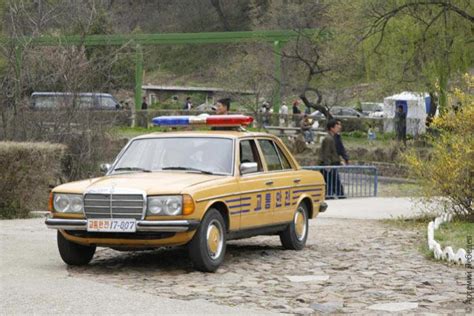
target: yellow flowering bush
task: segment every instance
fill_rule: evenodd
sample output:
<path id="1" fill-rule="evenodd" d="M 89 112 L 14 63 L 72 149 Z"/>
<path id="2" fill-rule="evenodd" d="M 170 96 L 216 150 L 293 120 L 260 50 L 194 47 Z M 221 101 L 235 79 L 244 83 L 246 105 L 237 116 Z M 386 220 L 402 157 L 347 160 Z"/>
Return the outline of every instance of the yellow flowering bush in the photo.
<path id="1" fill-rule="evenodd" d="M 474 86 L 474 76 L 464 75 L 464 86 L 455 89 L 450 98 L 452 106 L 441 115 L 433 120 L 432 127 L 439 132 L 429 137 L 429 142 L 433 148 L 429 159 L 423 159 L 413 150 L 407 152 L 404 157 L 412 174 L 420 181 L 425 198 L 429 201 L 436 197 L 442 197 L 445 202 L 447 211 L 452 211 L 458 216 L 474 220 L 473 208 L 474 176 L 474 97 L 472 93 Z"/>

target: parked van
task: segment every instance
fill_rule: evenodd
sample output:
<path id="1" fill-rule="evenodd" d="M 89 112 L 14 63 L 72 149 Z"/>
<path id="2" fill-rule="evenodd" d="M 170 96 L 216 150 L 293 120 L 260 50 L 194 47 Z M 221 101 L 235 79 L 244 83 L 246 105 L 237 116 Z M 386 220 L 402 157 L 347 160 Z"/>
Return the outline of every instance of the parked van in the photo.
<path id="1" fill-rule="evenodd" d="M 102 93 L 82 93 L 60 92 L 34 92 L 31 96 L 31 107 L 34 109 L 52 109 L 72 107 L 73 106 L 79 109 L 111 110 L 116 110 L 120 108 L 119 102 L 110 94 Z"/>

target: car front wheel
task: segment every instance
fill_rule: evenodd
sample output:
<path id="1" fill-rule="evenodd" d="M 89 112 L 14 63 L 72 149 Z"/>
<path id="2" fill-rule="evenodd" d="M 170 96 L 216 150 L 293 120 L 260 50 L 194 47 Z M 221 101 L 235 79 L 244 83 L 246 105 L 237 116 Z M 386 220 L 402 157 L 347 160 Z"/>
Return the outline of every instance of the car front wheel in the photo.
<path id="1" fill-rule="evenodd" d="M 226 247 L 226 233 L 224 219 L 218 210 L 214 209 L 210 209 L 206 214 L 194 236 L 190 243 L 188 245 L 189 256 L 196 269 L 205 272 L 215 272 L 222 262 L 224 258 Z"/>
<path id="2" fill-rule="evenodd" d="M 74 243 L 68 240 L 58 230 L 57 235 L 57 242 L 60 255 L 62 259 L 66 264 L 71 265 L 77 266 L 86 265 L 91 261 L 95 253 L 96 247 L 94 246 L 86 246 Z"/>
<path id="3" fill-rule="evenodd" d="M 308 234 L 309 223 L 308 218 L 308 213 L 307 206 L 302 202 L 298 207 L 294 215 L 292 222 L 288 225 L 286 229 L 280 233 L 280 239 L 282 244 L 285 249 L 296 250 L 302 250 L 305 246 Z"/>

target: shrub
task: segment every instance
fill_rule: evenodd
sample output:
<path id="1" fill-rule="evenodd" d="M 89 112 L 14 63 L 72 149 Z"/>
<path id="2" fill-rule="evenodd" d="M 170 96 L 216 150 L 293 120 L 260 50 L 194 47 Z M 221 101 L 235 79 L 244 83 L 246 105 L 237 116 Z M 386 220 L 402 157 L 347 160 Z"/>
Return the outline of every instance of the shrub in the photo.
<path id="1" fill-rule="evenodd" d="M 474 136 L 474 97 L 468 90 L 474 88 L 474 77 L 467 79 L 468 85 L 467 90 L 455 89 L 456 99 L 462 100 L 462 107 L 449 110 L 433 121 L 432 127 L 439 131 L 430 137 L 429 141 L 433 148 L 430 159 L 424 160 L 414 151 L 408 152 L 405 157 L 411 171 L 421 182 L 424 195 L 428 201 L 436 197 L 443 197 L 446 209 L 458 216 L 474 219 L 474 213 L 472 204 L 474 188 Z"/>
<path id="2" fill-rule="evenodd" d="M 65 146 L 57 144 L 41 143 L 0 142 L 0 165 L 2 170 L 0 174 L 0 218 L 23 218 L 28 216 L 29 211 L 34 210 L 46 210 L 47 208 L 49 185 L 57 183 L 61 170 L 61 163 L 65 150 Z"/>
<path id="3" fill-rule="evenodd" d="M 0 141 L 4 136 L 5 140 L 25 142 L 47 142 L 67 145 L 66 157 L 63 161 L 63 182 L 71 181 L 99 175 L 99 164 L 105 162 L 111 162 L 123 146 L 125 141 L 114 139 L 108 132 L 112 126 L 129 126 L 123 123 L 128 120 L 130 113 L 126 111 L 85 111 L 70 109 L 57 109 L 38 111 L 22 110 L 12 117 L 5 132 L 0 135 Z M 148 121 L 145 116 L 144 121 Z"/>

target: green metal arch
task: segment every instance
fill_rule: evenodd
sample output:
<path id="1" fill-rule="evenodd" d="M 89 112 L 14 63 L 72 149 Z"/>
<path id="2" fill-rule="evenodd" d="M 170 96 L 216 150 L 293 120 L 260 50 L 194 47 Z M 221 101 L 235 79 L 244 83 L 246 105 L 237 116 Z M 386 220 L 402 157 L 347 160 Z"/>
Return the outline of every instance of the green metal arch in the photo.
<path id="1" fill-rule="evenodd" d="M 78 35 L 66 36 L 42 36 L 38 37 L 0 38 L 0 44 L 5 45 L 15 45 L 17 52 L 21 52 L 21 45 L 27 45 L 48 46 L 71 45 L 98 46 L 123 45 L 128 43 L 136 47 L 135 105 L 138 110 L 140 107 L 142 98 L 141 93 L 143 70 L 143 56 L 142 45 L 164 45 L 197 44 L 238 43 L 265 42 L 274 43 L 273 47 L 275 56 L 275 77 L 278 82 L 274 97 L 274 111 L 278 112 L 280 104 L 281 62 L 281 51 L 284 44 L 289 41 L 298 37 L 302 33 L 306 36 L 310 36 L 320 31 L 315 29 L 306 29 L 301 31 L 285 30 L 252 31 L 230 32 L 177 33 L 149 34 L 124 34 L 102 35 L 92 35 L 82 36 Z M 21 57 L 17 56 L 17 67 L 20 67 Z"/>

